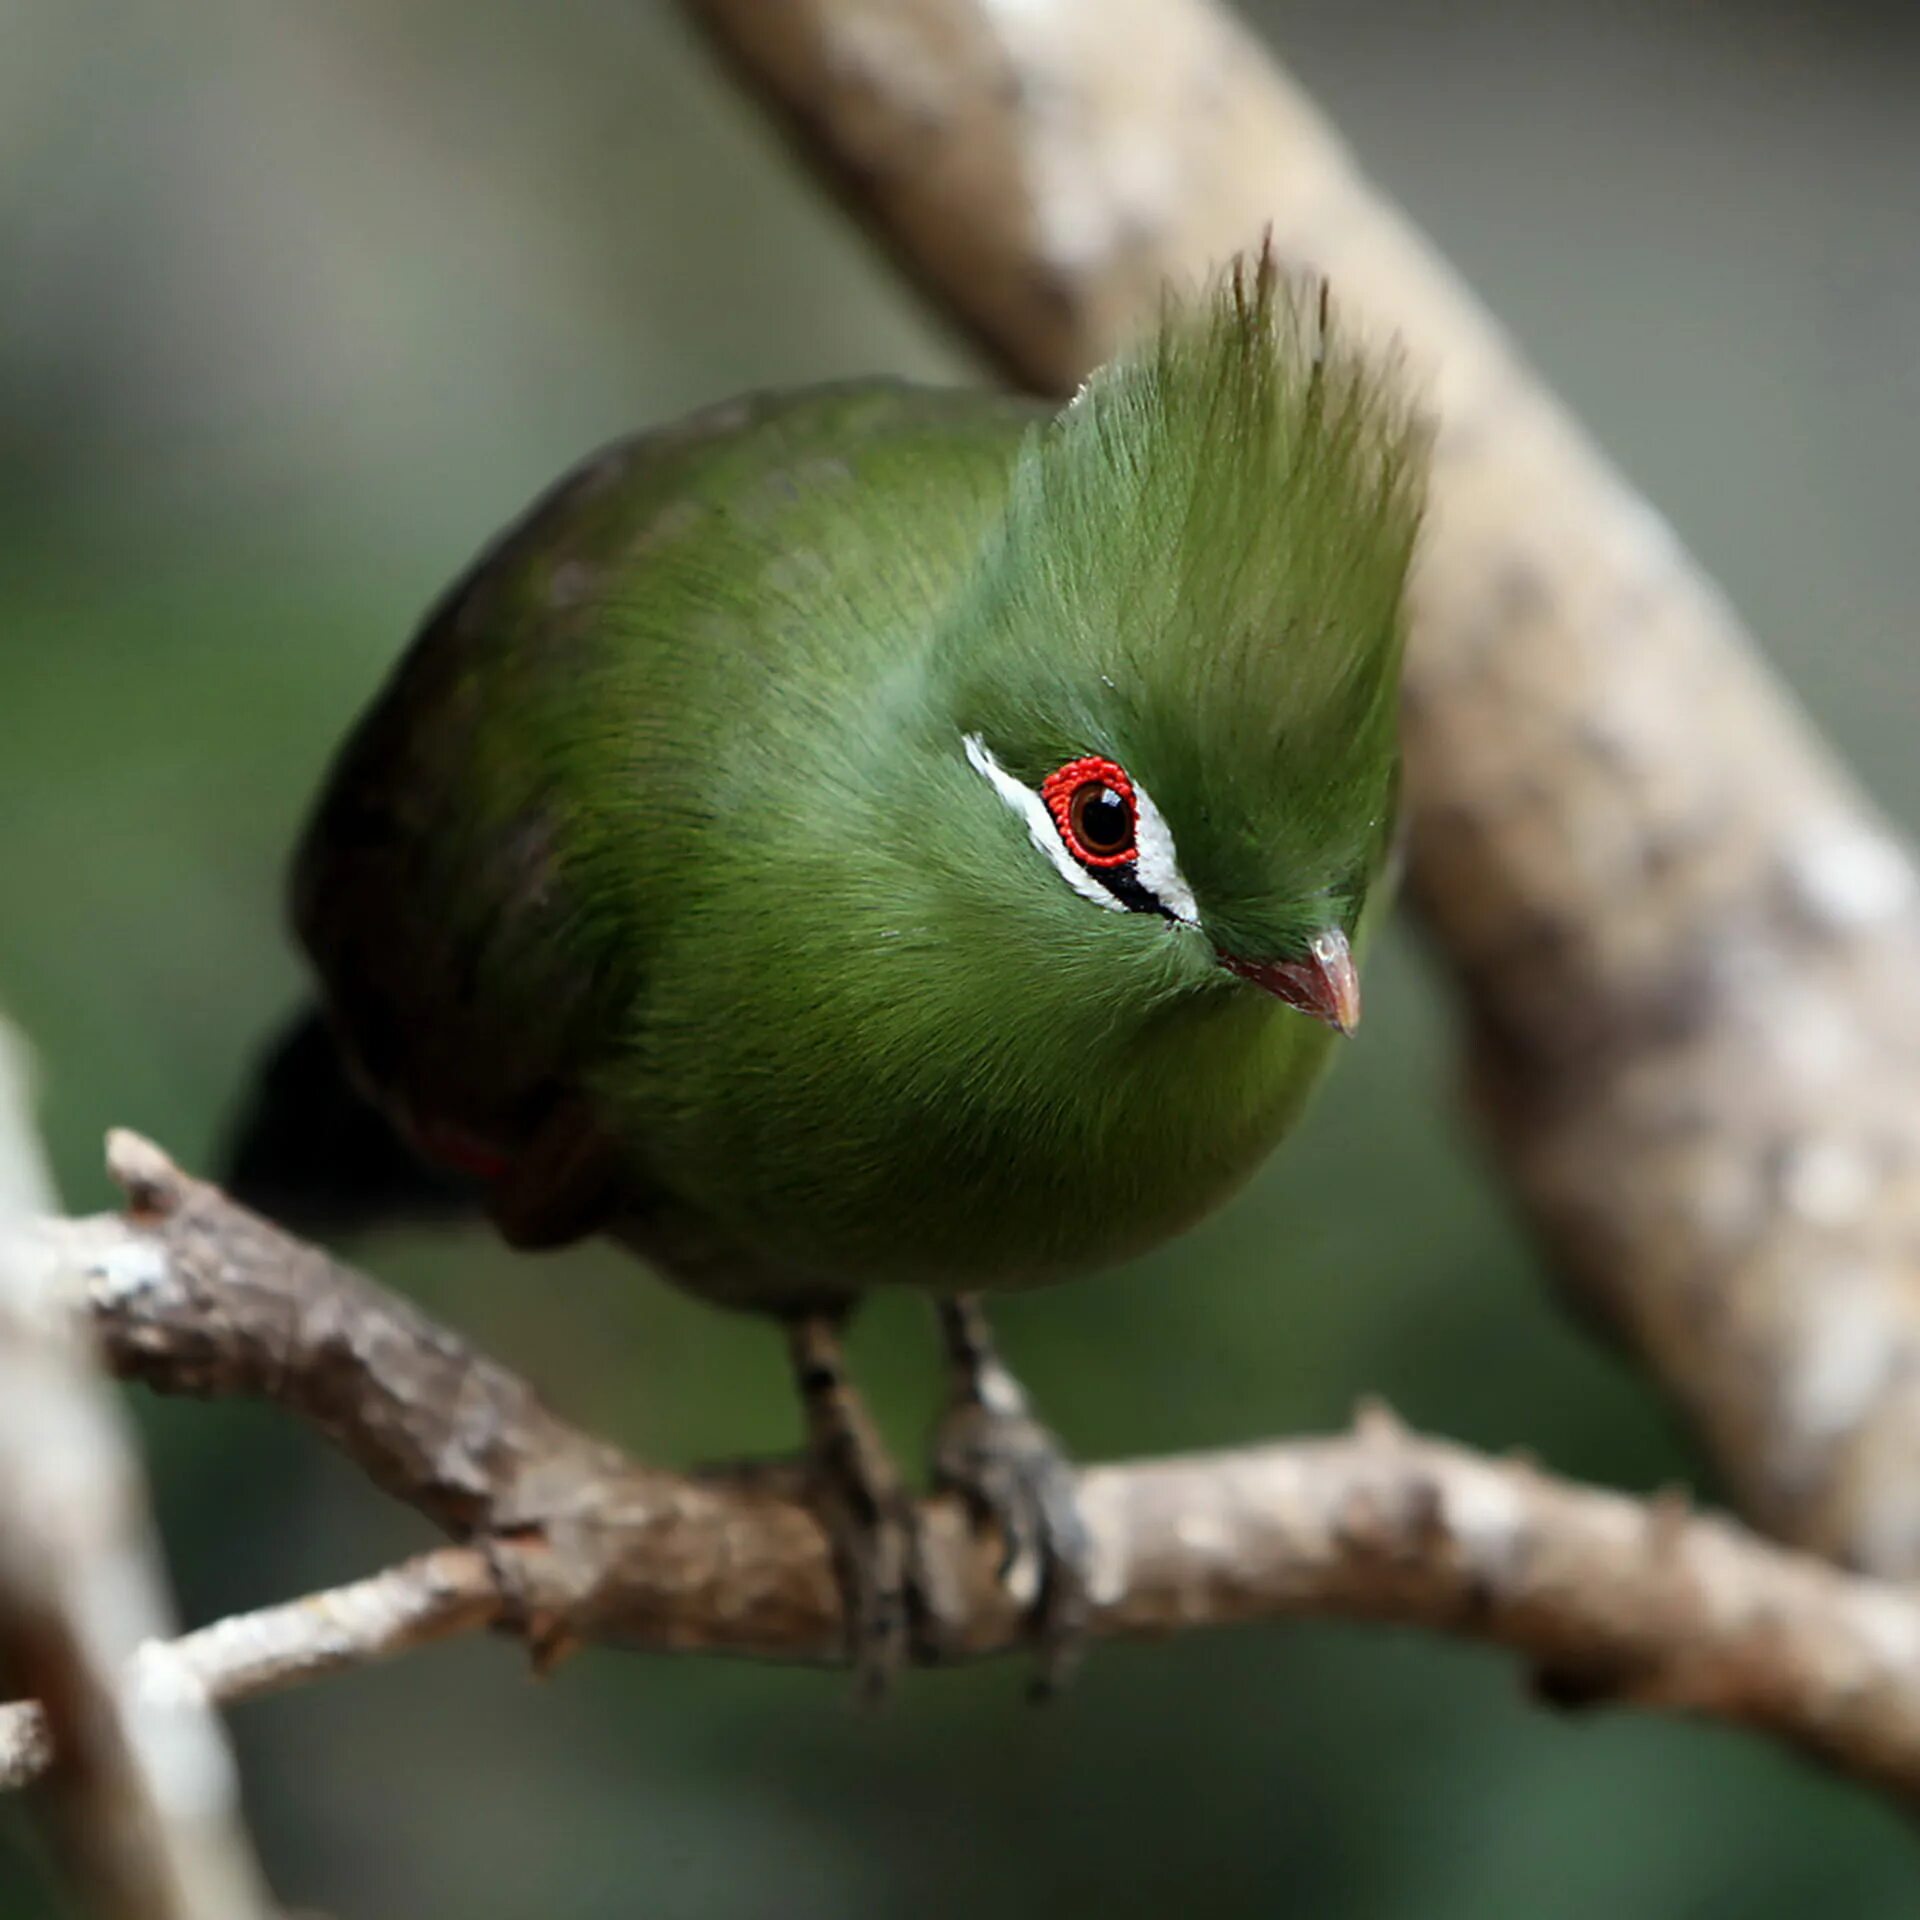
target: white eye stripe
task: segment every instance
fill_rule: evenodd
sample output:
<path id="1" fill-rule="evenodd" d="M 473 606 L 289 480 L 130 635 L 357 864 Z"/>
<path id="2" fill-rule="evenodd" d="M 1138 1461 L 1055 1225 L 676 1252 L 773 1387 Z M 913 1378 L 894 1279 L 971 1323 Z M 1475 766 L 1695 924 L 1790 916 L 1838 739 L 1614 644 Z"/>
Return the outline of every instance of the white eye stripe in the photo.
<path id="1" fill-rule="evenodd" d="M 1042 796 L 1012 775 L 996 759 L 978 734 L 969 734 L 963 742 L 969 763 L 990 783 L 1003 801 L 1025 824 L 1030 838 L 1074 891 L 1100 907 L 1123 912 L 1131 910 L 1127 903 L 1092 875 L 1069 851 Z M 1178 867 L 1171 830 L 1148 794 L 1135 782 L 1132 788 L 1137 811 L 1135 879 L 1170 916 L 1188 925 L 1198 925 L 1198 906 Z"/>
<path id="2" fill-rule="evenodd" d="M 1189 925 L 1199 925 L 1198 905 L 1178 866 L 1172 831 L 1144 788 L 1134 782 L 1134 793 L 1137 809 L 1136 841 L 1138 849 L 1136 870 L 1139 881 L 1175 919 Z"/>

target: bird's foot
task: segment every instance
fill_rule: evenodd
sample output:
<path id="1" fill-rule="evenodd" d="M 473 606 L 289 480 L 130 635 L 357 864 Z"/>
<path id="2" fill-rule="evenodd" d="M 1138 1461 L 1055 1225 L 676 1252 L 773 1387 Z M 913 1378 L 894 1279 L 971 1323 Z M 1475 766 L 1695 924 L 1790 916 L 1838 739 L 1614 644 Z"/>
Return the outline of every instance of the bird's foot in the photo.
<path id="1" fill-rule="evenodd" d="M 912 1653 L 915 1624 L 920 1612 L 922 1549 L 917 1510 L 864 1405 L 846 1377 L 836 1328 L 830 1320 L 810 1318 L 795 1322 L 791 1333 L 796 1375 L 807 1414 L 810 1447 L 805 1465 L 807 1496 L 820 1516 L 833 1550 L 845 1611 L 848 1654 L 860 1699 L 870 1705 L 884 1699 Z"/>
<path id="2" fill-rule="evenodd" d="M 862 1704 L 880 1704 L 890 1693 L 898 1673 L 917 1652 L 937 1658 L 941 1650 L 939 1634 L 932 1625 L 917 1639 L 921 1625 L 933 1619 L 930 1603 L 922 1596 L 933 1584 L 923 1576 L 922 1531 L 918 1508 L 898 1484 L 889 1460 L 874 1461 L 836 1448 L 791 1456 L 738 1458 L 702 1462 L 696 1470 L 700 1479 L 720 1482 L 752 1495 L 797 1503 L 814 1511 L 828 1537 L 846 1623 L 847 1650 Z"/>
<path id="3" fill-rule="evenodd" d="M 812 1500 L 830 1539 L 845 1612 L 848 1659 L 854 1671 L 856 1696 L 866 1705 L 884 1702 L 913 1653 L 914 1625 L 919 1611 L 917 1571 L 921 1557 L 918 1518 L 912 1501 L 888 1467 L 884 1475 L 872 1475 L 862 1466 L 849 1473 L 846 1462 L 815 1459 L 811 1476 Z"/>
<path id="4" fill-rule="evenodd" d="M 1032 1697 L 1049 1698 L 1066 1683 L 1084 1650 L 1091 1603 L 1092 1542 L 1078 1506 L 1075 1469 L 1055 1436 L 1031 1414 L 1023 1391 L 997 1356 L 975 1303 L 965 1299 L 942 1303 L 943 1324 L 956 1374 L 956 1394 L 935 1436 L 932 1462 L 935 1485 L 962 1497 L 976 1522 L 996 1527 L 1003 1545 L 999 1575 L 1011 1598 L 1024 1610 L 1040 1657 Z"/>

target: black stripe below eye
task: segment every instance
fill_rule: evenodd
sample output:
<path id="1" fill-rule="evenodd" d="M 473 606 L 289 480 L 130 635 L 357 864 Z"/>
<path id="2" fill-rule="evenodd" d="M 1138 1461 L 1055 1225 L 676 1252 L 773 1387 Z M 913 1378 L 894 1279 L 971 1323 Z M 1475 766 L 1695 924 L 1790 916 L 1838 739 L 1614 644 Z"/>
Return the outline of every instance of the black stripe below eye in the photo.
<path id="1" fill-rule="evenodd" d="M 1130 863 L 1108 867 L 1088 867 L 1084 869 L 1130 911 L 1153 913 L 1170 920 L 1177 917 L 1138 877 L 1136 865 Z"/>

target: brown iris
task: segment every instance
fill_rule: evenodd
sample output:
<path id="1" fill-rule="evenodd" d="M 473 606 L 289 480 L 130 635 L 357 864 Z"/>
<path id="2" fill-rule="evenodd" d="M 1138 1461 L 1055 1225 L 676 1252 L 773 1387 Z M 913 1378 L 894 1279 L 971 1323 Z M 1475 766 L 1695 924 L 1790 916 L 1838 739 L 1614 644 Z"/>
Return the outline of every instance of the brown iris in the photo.
<path id="1" fill-rule="evenodd" d="M 1095 860 L 1130 855 L 1134 850 L 1135 829 L 1132 810 L 1123 794 L 1100 781 L 1087 781 L 1075 789 L 1068 803 L 1068 823 L 1073 837 Z"/>

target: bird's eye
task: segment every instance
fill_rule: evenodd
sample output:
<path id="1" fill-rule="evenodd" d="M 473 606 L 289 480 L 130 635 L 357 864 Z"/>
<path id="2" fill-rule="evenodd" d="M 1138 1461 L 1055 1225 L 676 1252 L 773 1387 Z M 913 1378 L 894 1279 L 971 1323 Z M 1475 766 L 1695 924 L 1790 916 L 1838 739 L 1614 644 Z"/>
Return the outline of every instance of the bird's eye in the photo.
<path id="1" fill-rule="evenodd" d="M 1099 756 L 1081 756 L 1059 767 L 1036 788 L 1024 784 L 1000 764 L 979 734 L 962 737 L 967 760 L 1024 823 L 1032 843 L 1076 894 L 1098 906 L 1118 912 L 1148 914 L 1189 927 L 1199 927 L 1199 911 L 1193 894 L 1180 871 L 1169 825 L 1150 797 L 1117 763 Z"/>
<path id="2" fill-rule="evenodd" d="M 1071 833 L 1080 846 L 1099 859 L 1128 853 L 1134 841 L 1134 826 L 1131 810 L 1121 792 L 1103 783 L 1089 781 L 1077 788 L 1069 802 L 1068 817 Z"/>
<path id="3" fill-rule="evenodd" d="M 1125 771 L 1113 762 L 1096 756 L 1072 761 L 1046 778 L 1040 793 L 1070 853 L 1084 866 L 1095 869 L 1119 867 L 1137 860 L 1139 810 L 1133 785 Z"/>

